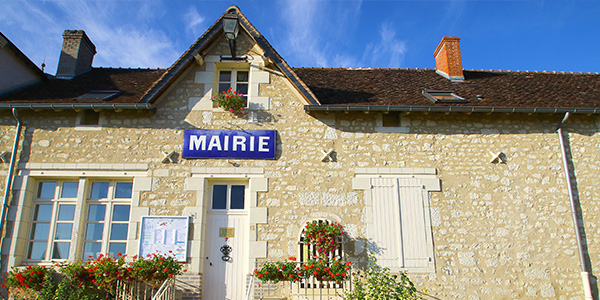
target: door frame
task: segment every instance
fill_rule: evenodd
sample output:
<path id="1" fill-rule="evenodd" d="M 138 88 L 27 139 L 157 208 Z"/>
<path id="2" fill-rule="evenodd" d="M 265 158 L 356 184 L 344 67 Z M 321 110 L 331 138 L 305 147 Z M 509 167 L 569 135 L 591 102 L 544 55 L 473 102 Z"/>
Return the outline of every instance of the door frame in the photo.
<path id="1" fill-rule="evenodd" d="M 246 207 L 248 214 L 248 242 L 247 268 L 249 272 L 255 267 L 255 263 L 258 258 L 267 258 L 267 241 L 258 241 L 257 227 L 268 222 L 268 207 L 257 207 L 259 194 L 269 192 L 269 180 L 265 176 L 263 168 L 193 168 L 191 177 L 186 179 L 185 186 L 185 191 L 192 191 L 196 193 L 196 206 L 191 205 L 183 209 L 183 215 L 190 216 L 192 232 L 190 236 L 188 260 L 188 271 L 197 274 L 202 274 L 204 269 L 206 234 L 205 236 L 207 217 L 211 198 L 210 185 L 215 182 L 247 182 L 246 196 L 248 197 Z"/>

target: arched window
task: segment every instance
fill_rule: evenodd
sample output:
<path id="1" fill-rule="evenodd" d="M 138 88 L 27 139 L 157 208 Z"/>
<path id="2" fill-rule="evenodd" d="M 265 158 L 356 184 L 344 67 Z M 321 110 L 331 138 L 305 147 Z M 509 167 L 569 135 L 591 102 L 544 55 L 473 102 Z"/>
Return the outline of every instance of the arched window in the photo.
<path id="1" fill-rule="evenodd" d="M 304 226 L 299 241 L 299 255 L 298 260 L 302 266 L 311 259 L 315 259 L 322 258 L 331 260 L 336 259 L 345 260 L 343 235 L 335 239 L 338 246 L 336 250 L 323 258 L 323 254 L 319 254 L 314 244 L 308 243 L 305 234 L 306 225 Z M 341 285 L 337 284 L 334 282 L 321 282 L 310 276 L 300 284 L 300 288 L 341 288 Z M 333 224 L 328 220 L 317 220 L 318 223 Z"/>

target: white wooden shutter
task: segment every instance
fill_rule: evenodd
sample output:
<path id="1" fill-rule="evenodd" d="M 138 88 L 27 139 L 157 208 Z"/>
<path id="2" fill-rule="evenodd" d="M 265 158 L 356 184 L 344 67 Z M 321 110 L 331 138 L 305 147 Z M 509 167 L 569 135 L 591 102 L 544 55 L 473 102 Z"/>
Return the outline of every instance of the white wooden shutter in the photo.
<path id="1" fill-rule="evenodd" d="M 374 243 L 372 248 L 377 259 L 378 264 L 383 267 L 395 268 L 400 267 L 402 260 L 400 214 L 397 178 L 374 178 L 371 180 L 372 188 L 373 218 L 372 242 Z"/>
<path id="2" fill-rule="evenodd" d="M 412 178 L 398 178 L 398 186 L 400 202 L 400 207 L 402 234 L 402 245 L 404 260 L 404 268 L 428 267 L 429 257 L 427 247 L 427 235 L 423 196 L 423 188 L 420 180 Z"/>

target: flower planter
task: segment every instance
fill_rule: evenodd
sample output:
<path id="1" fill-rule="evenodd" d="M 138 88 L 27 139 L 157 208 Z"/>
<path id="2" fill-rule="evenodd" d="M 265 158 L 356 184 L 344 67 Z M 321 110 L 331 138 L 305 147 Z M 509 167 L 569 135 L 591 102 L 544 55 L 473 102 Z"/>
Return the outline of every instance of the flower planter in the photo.
<path id="1" fill-rule="evenodd" d="M 337 280 L 337 282 L 334 278 L 324 274 L 317 274 L 319 275 L 315 275 L 316 280 L 322 282 L 336 282 L 336 284 L 342 284 L 342 281 Z"/>

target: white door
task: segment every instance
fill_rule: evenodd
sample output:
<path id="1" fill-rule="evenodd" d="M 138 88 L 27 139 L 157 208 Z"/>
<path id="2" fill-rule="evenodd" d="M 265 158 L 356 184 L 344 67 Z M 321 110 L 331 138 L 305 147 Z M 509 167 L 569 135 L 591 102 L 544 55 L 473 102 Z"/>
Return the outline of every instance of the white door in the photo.
<path id="1" fill-rule="evenodd" d="M 243 300 L 245 296 L 248 260 L 248 217 L 245 200 L 246 188 L 244 184 L 213 184 L 211 188 L 211 203 L 207 215 L 204 249 L 203 290 L 203 300 Z"/>

